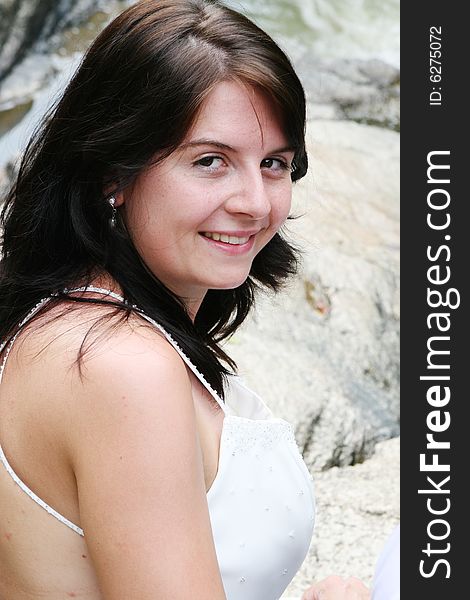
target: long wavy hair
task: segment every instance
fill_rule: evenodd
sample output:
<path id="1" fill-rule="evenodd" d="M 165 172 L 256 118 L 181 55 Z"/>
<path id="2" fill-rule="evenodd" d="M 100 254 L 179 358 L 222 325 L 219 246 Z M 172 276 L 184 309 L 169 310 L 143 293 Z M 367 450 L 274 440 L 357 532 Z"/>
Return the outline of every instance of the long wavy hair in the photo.
<path id="1" fill-rule="evenodd" d="M 248 279 L 236 289 L 208 290 L 193 324 L 182 300 L 173 293 L 146 267 L 119 216 L 115 228 L 108 227 L 112 209 L 107 201 L 110 187 L 117 191 L 126 189 L 147 166 L 170 155 L 178 147 L 194 122 L 205 98 L 219 82 L 233 80 L 264 91 L 280 111 L 286 136 L 295 151 L 291 177 L 294 182 L 306 174 L 307 160 L 305 145 L 305 97 L 303 88 L 288 58 L 278 45 L 249 19 L 214 0 L 147 0 L 136 3 L 113 20 L 94 41 L 59 101 L 54 106 L 33 135 L 22 158 L 16 181 L 7 196 L 1 213 L 3 257 L 0 263 L 0 341 L 13 337 L 20 322 L 40 299 L 58 293 L 48 308 L 66 297 L 73 302 L 101 302 L 90 298 L 71 298 L 62 290 L 91 282 L 98 272 L 108 273 L 121 287 L 126 304 L 110 301 L 113 311 L 129 317 L 133 304 L 163 325 L 223 399 L 224 375 L 237 367 L 220 346 L 220 342 L 232 334 L 246 318 L 259 288 L 277 289 L 297 270 L 299 253 L 279 231 L 255 258 Z"/>

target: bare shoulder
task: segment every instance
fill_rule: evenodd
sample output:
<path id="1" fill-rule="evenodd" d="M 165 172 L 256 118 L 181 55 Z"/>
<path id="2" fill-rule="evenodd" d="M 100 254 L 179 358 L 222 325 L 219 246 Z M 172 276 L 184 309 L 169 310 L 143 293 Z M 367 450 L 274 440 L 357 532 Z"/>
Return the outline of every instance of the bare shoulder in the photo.
<path id="1" fill-rule="evenodd" d="M 53 308 L 36 321 L 30 324 L 14 345 L 8 364 L 3 385 L 6 395 L 24 400 L 15 407 L 15 416 L 26 423 L 35 415 L 34 422 L 39 437 L 45 432 L 48 437 L 60 441 L 60 446 L 74 448 L 74 434 L 82 429 L 88 431 L 102 419 L 120 418 L 126 414 L 151 420 L 188 417 L 192 420 L 194 409 L 189 376 L 180 356 L 159 331 L 136 314 L 123 319 L 123 313 L 110 306 L 62 304 Z M 112 430 L 109 423 L 101 422 L 103 431 L 99 439 L 104 439 L 106 432 Z"/>
<path id="2" fill-rule="evenodd" d="M 124 411 L 131 404 L 142 411 L 159 412 L 161 417 L 170 408 L 169 404 L 174 404 L 174 399 L 179 398 L 175 410 L 185 411 L 193 407 L 190 381 L 185 365 L 177 351 L 160 332 L 137 315 L 131 315 L 128 319 L 116 323 L 117 314 L 108 323 L 104 322 L 90 337 L 89 343 L 80 365 L 75 364 L 70 376 L 73 380 L 74 395 L 80 399 L 79 411 L 83 409 L 83 404 L 87 399 L 95 406 L 99 403 L 105 410 Z M 73 350 L 78 350 L 78 342 L 84 337 L 80 335 Z"/>
<path id="3" fill-rule="evenodd" d="M 34 380 L 45 383 L 39 388 L 47 390 L 47 403 L 53 402 L 58 395 L 58 402 L 67 404 L 67 411 L 75 408 L 79 413 L 87 396 L 93 397 L 95 409 L 112 398 L 114 409 L 119 410 L 119 399 L 129 396 L 128 400 L 138 394 L 151 399 L 149 408 L 158 404 L 158 397 L 164 402 L 164 396 L 157 391 L 170 383 L 185 397 L 184 391 L 190 391 L 190 382 L 184 363 L 177 352 L 160 331 L 136 314 L 128 316 L 113 307 L 90 304 L 78 305 L 58 305 L 49 311 L 20 338 L 16 353 L 17 363 L 22 371 L 26 366 L 34 372 Z M 89 415 L 88 409 L 83 416 Z"/>

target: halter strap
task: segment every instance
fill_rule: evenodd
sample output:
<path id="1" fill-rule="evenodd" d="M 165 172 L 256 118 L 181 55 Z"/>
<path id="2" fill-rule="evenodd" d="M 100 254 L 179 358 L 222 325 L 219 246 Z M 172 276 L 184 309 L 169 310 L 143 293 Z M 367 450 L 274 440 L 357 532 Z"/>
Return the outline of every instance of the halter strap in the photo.
<path id="1" fill-rule="evenodd" d="M 2 463 L 13 480 L 28 496 L 48 513 L 77 533 L 82 536 L 84 536 L 84 532 L 82 528 L 79 527 L 55 510 L 40 498 L 17 476 L 7 459 L 0 443 L 0 463 Z"/>

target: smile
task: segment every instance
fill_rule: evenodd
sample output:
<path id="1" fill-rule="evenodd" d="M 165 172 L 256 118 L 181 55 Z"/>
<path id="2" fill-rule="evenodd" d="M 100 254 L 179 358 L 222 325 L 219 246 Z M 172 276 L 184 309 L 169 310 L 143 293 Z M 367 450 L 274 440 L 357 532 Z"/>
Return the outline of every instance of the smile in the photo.
<path id="1" fill-rule="evenodd" d="M 212 232 L 202 232 L 203 236 L 213 240 L 233 245 L 241 245 L 246 244 L 251 236 L 246 236 L 242 237 L 231 235 Z"/>
<path id="2" fill-rule="evenodd" d="M 230 235 L 229 233 L 209 232 L 201 232 L 199 234 L 206 244 L 211 248 L 211 252 L 216 252 L 216 254 L 234 257 L 235 256 L 242 256 L 250 253 L 254 246 L 258 231 L 248 232 L 240 232 L 236 235 Z"/>

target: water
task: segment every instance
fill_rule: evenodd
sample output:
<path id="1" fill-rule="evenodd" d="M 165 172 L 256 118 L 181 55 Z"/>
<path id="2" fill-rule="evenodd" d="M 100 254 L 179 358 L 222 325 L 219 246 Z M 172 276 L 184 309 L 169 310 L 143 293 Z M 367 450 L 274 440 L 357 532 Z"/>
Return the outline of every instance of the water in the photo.
<path id="1" fill-rule="evenodd" d="M 226 4 L 248 15 L 277 40 L 282 40 L 287 50 L 294 60 L 301 51 L 323 58 L 380 59 L 398 68 L 400 60 L 399 54 L 400 16 L 399 0 L 226 0 Z"/>

